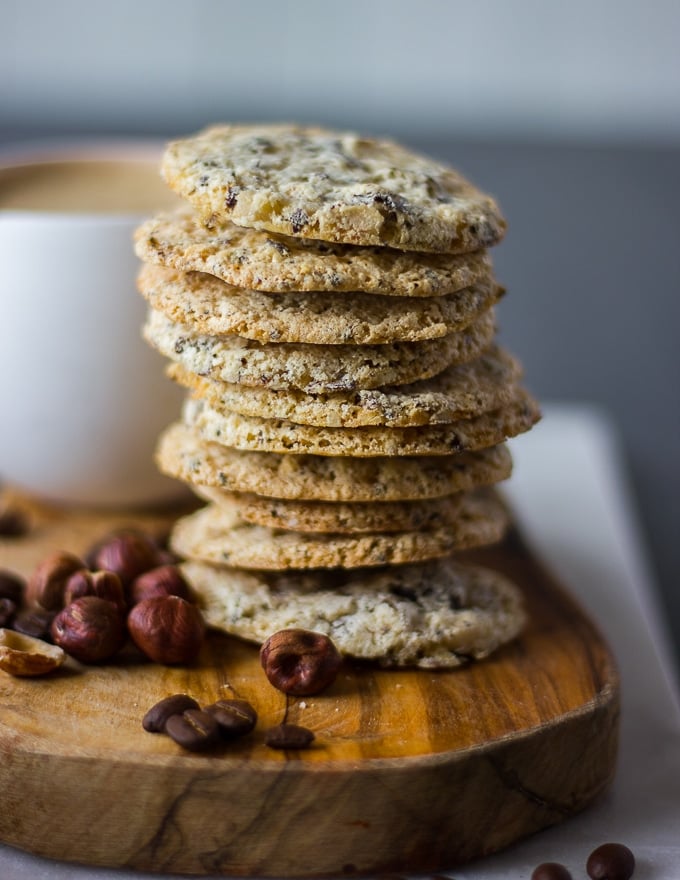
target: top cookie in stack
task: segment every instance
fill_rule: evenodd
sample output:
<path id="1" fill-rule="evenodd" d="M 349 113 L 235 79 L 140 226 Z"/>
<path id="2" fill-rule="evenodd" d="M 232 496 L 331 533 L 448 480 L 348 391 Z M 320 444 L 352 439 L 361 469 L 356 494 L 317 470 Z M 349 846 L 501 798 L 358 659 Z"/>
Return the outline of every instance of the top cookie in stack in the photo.
<path id="1" fill-rule="evenodd" d="M 178 522 L 172 538 L 211 624 L 257 642 L 284 626 L 296 625 L 328 633 L 344 652 L 390 665 L 450 666 L 486 654 L 517 634 L 524 619 L 518 591 L 495 573 L 463 566 L 454 559 L 455 551 L 499 540 L 507 524 L 507 512 L 491 487 L 509 476 L 511 464 L 504 440 L 529 429 L 539 417 L 536 403 L 522 387 L 520 364 L 495 343 L 494 305 L 502 293 L 485 249 L 501 240 L 506 226 L 495 202 L 451 169 L 388 142 L 296 126 L 218 126 L 167 146 L 162 165 L 163 178 L 189 203 L 182 210 L 152 218 L 137 231 L 136 250 L 145 263 L 138 284 L 150 307 L 144 336 L 171 361 L 169 375 L 190 390 L 181 418 L 159 440 L 158 459 L 162 471 L 188 482 L 209 505 Z"/>

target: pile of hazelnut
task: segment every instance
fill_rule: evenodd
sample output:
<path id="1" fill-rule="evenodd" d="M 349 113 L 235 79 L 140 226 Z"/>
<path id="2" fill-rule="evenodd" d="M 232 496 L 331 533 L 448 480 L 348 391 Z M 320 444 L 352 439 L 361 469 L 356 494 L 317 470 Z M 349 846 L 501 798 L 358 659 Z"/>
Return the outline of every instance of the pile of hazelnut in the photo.
<path id="1" fill-rule="evenodd" d="M 106 662 L 119 652 L 130 637 L 139 650 L 149 659 L 162 664 L 188 664 L 198 655 L 205 633 L 204 621 L 175 560 L 159 542 L 140 530 L 126 529 L 109 534 L 82 557 L 63 551 L 54 552 L 40 563 L 26 583 L 13 572 L 0 571 L 0 668 L 15 675 L 43 675 L 62 664 L 66 654 L 85 664 Z"/>
<path id="2" fill-rule="evenodd" d="M 68 655 L 85 665 L 110 661 L 130 639 L 147 658 L 163 665 L 188 664 L 197 658 L 207 627 L 175 559 L 158 540 L 139 530 L 127 529 L 108 534 L 81 558 L 65 550 L 52 553 L 38 565 L 26 583 L 19 575 L 0 569 L 0 669 L 17 676 L 40 676 L 56 670 Z M 300 629 L 287 629 L 272 634 L 260 648 L 260 662 L 270 684 L 287 695 L 306 696 L 319 693 L 334 682 L 343 659 L 331 640 L 324 635 Z M 165 698 L 147 712 L 142 725 L 150 732 L 166 733 L 185 749 L 198 750 L 249 732 L 254 728 L 258 716 L 252 706 L 241 700 L 223 700 L 202 709 L 194 699 L 182 694 Z M 284 722 L 265 731 L 265 743 L 274 749 L 304 749 L 315 739 L 311 730 Z"/>

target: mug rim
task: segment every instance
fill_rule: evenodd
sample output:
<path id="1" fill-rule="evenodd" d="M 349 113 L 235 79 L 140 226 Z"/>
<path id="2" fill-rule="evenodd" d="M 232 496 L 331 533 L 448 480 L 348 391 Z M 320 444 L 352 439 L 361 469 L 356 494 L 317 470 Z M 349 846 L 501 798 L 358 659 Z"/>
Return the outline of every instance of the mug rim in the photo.
<path id="1" fill-rule="evenodd" d="M 165 141 L 147 138 L 136 138 L 108 139 L 87 139 L 28 142 L 0 147 L 0 174 L 42 165 L 77 162 L 122 162 L 130 164 L 159 166 Z M 81 222 L 85 219 L 90 223 L 98 224 L 116 222 L 126 223 L 147 216 L 149 212 L 139 211 L 111 210 L 103 213 L 89 210 L 55 210 L 24 208 L 3 208 L 0 204 L 0 220 L 10 220 L 14 222 L 32 222 L 38 219 Z"/>

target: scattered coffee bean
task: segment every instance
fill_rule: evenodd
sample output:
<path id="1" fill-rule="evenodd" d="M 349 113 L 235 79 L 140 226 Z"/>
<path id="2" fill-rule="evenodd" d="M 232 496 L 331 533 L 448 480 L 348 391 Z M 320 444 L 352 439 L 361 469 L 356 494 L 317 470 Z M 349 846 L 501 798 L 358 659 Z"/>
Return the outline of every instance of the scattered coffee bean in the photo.
<path id="1" fill-rule="evenodd" d="M 257 713 L 250 703 L 244 700 L 233 699 L 229 700 L 220 700 L 204 708 L 204 711 L 212 715 L 217 722 L 222 736 L 228 738 L 242 736 L 252 731 L 257 721 Z"/>
<path id="2" fill-rule="evenodd" d="M 6 598 L 12 600 L 18 607 L 22 604 L 25 588 L 25 581 L 18 575 L 4 569 L 0 569 L 0 598 Z"/>
<path id="3" fill-rule="evenodd" d="M 0 513 L 0 537 L 21 537 L 28 533 L 29 529 L 28 519 L 22 511 L 12 507 L 5 507 Z"/>
<path id="4" fill-rule="evenodd" d="M 292 724 L 284 723 L 268 729 L 265 733 L 264 740 L 265 744 L 271 748 L 287 750 L 290 749 L 303 749 L 308 747 L 315 738 L 314 732 L 304 727 Z"/>
<path id="5" fill-rule="evenodd" d="M 633 874 L 635 866 L 635 857 L 629 848 L 621 844 L 615 843 L 606 843 L 596 848 L 589 856 L 586 866 L 587 873 L 592 880 L 630 880 Z"/>
<path id="6" fill-rule="evenodd" d="M 145 715 L 142 721 L 142 726 L 146 731 L 156 733 L 164 732 L 166 723 L 169 718 L 174 715 L 180 715 L 188 709 L 198 709 L 199 705 L 196 700 L 184 694 L 177 694 L 165 698 L 154 705 Z"/>
<path id="7" fill-rule="evenodd" d="M 165 732 L 177 743 L 184 748 L 192 751 L 203 750 L 215 744 L 219 739 L 219 727 L 216 720 L 210 713 L 197 709 L 189 709 L 180 715 L 171 715 L 167 720 L 165 726 Z"/>
<path id="8" fill-rule="evenodd" d="M 531 880 L 572 880 L 572 876 L 568 869 L 561 864 L 553 862 L 546 862 L 537 866 L 532 873 Z"/>
<path id="9" fill-rule="evenodd" d="M 0 598 L 0 628 L 6 628 L 11 626 L 11 623 L 16 613 L 17 608 L 16 604 L 12 599 L 6 598 Z"/>
<path id="10" fill-rule="evenodd" d="M 50 642 L 52 641 L 51 630 L 52 622 L 55 616 L 55 612 L 44 610 L 31 610 L 20 613 L 15 617 L 12 628 L 16 631 L 29 636 Z"/>

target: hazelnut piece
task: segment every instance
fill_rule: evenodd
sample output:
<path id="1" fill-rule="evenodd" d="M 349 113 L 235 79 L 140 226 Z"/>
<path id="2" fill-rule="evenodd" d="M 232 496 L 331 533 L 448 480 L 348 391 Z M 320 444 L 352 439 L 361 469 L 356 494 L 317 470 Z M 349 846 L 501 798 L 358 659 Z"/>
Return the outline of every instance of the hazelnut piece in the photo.
<path id="1" fill-rule="evenodd" d="M 300 629 L 287 629 L 276 632 L 265 641 L 260 650 L 260 658 L 261 664 L 270 683 L 279 690 L 287 694 L 303 696 L 318 693 L 330 685 L 335 679 L 342 661 L 342 657 L 331 640 L 323 634 Z"/>
<path id="2" fill-rule="evenodd" d="M 142 652 L 153 661 L 164 664 L 191 663 L 197 656 L 204 638 L 205 628 L 203 618 L 198 608 L 180 597 L 172 595 L 155 597 L 143 600 L 134 606 L 128 616 L 128 628 L 133 641 Z"/>
<path id="3" fill-rule="evenodd" d="M 59 551 L 51 554 L 39 564 L 29 579 L 27 587 L 27 597 L 30 602 L 36 603 L 46 610 L 56 611 L 62 608 L 64 603 L 64 594 L 67 581 L 74 572 L 85 567 L 83 561 L 71 553 Z"/>
<path id="4" fill-rule="evenodd" d="M 80 662 L 88 664 L 101 662 L 110 658 L 121 649 L 126 640 L 124 622 L 116 607 L 110 601 L 94 596 L 86 596 L 76 600 L 59 612 L 52 623 L 51 632 L 55 643 Z"/>
<path id="5" fill-rule="evenodd" d="M 133 581 L 130 590 L 130 603 L 134 605 L 145 599 L 161 596 L 175 595 L 192 602 L 192 596 L 188 585 L 177 566 L 173 564 L 166 564 L 152 569 L 142 574 Z"/>
<path id="6" fill-rule="evenodd" d="M 25 588 L 25 582 L 19 575 L 4 569 L 0 569 L 0 598 L 11 599 L 18 607 L 22 604 Z"/>
<path id="7" fill-rule="evenodd" d="M 132 529 L 126 529 L 111 534 L 88 553 L 88 559 L 93 569 L 113 571 L 118 575 L 124 588 L 127 589 L 134 579 L 142 573 L 155 567 L 161 563 L 160 554 L 161 552 L 153 540 L 143 532 Z"/>
<path id="8" fill-rule="evenodd" d="M 121 582 L 117 574 L 112 571 L 98 571 L 92 572 L 85 569 L 76 572 L 68 579 L 64 594 L 64 604 L 67 605 L 84 596 L 95 596 L 112 602 L 123 617 L 127 612 L 127 607 Z"/>
<path id="9" fill-rule="evenodd" d="M 26 677 L 43 675 L 51 672 L 60 666 L 65 660 L 65 653 L 61 648 L 38 639 L 7 629 L 0 629 L 0 669 L 16 676 Z"/>

